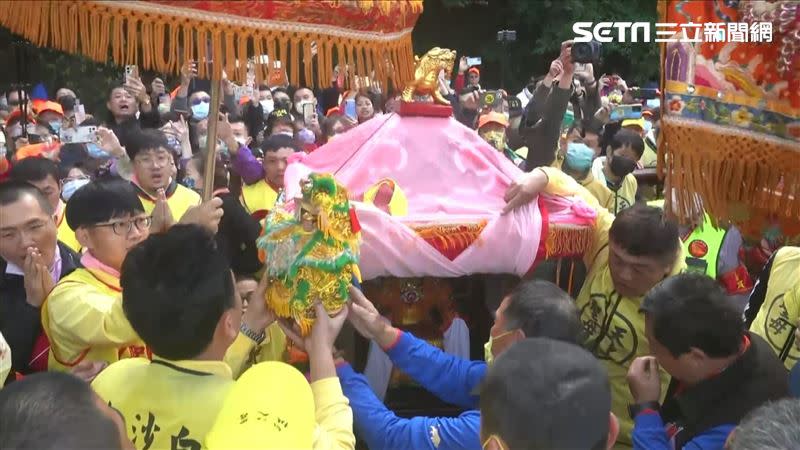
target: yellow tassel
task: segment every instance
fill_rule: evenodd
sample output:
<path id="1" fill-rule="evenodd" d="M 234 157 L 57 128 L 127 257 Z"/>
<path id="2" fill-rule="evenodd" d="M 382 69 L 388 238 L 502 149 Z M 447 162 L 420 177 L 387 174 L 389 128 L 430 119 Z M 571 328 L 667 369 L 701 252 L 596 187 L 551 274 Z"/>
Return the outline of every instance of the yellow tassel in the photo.
<path id="1" fill-rule="evenodd" d="M 199 60 L 200 77 L 219 76 L 224 68 L 233 81 L 244 83 L 246 76 L 245 58 L 250 47 L 255 54 L 268 54 L 271 60 L 281 60 L 291 83 L 327 87 L 329 83 L 329 71 L 334 61 L 350 66 L 351 75 L 370 75 L 375 70 L 375 78 L 385 87 L 390 78 L 400 87 L 410 78 L 413 61 L 402 59 L 412 57 L 410 32 L 392 41 L 373 41 L 366 35 L 342 36 L 325 35 L 316 30 L 286 32 L 278 30 L 251 29 L 240 24 L 215 21 L 213 14 L 177 18 L 156 6 L 147 10 L 133 9 L 125 2 L 93 2 L 64 0 L 60 1 L 0 1 L 0 24 L 40 46 L 48 46 L 71 53 L 80 53 L 100 63 L 112 61 L 119 65 L 136 64 L 143 70 L 151 70 L 161 73 L 178 73 L 183 62 L 190 59 Z M 361 0 L 347 5 L 358 5 L 365 11 L 376 12 L 386 16 L 404 18 L 408 12 L 420 13 L 423 7 L 422 0 Z M 259 79 L 268 80 L 269 65 L 257 65 Z M 310 43 L 315 41 L 317 48 L 316 62 L 311 62 Z M 387 56 L 395 67 L 390 71 L 385 66 Z M 213 60 L 209 67 L 201 62 Z M 237 59 L 239 63 L 238 71 L 234 63 Z"/>
<path id="2" fill-rule="evenodd" d="M 555 224 L 551 224 L 548 231 L 545 243 L 546 253 L 545 257 L 578 255 L 583 254 L 590 246 L 594 237 L 594 232 L 592 227 L 579 227 L 567 225 Z"/>

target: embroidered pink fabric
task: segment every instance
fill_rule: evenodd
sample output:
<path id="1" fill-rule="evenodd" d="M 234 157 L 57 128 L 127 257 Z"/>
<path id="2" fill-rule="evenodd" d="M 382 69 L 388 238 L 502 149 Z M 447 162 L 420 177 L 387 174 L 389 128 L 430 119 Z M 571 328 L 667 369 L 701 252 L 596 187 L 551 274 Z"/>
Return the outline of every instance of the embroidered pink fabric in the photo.
<path id="1" fill-rule="evenodd" d="M 312 172 L 330 172 L 348 189 L 362 227 L 361 269 L 364 280 L 382 276 L 409 277 L 425 276 L 454 277 L 478 273 L 509 273 L 524 275 L 536 259 L 542 228 L 542 215 L 535 201 L 503 217 L 500 213 L 505 204 L 503 197 L 507 188 L 522 172 L 501 154 L 482 140 L 475 132 L 451 118 L 403 117 L 396 114 L 387 114 L 373 119 L 340 136 L 311 154 L 299 153 L 293 155 L 285 174 L 286 199 L 300 196 L 299 181 Z M 463 224 L 478 223 L 484 220 L 489 221 L 478 239 L 452 262 L 415 233 L 409 224 Z M 394 217 L 371 205 L 360 202 L 365 191 L 382 178 L 394 179 L 408 197 L 408 216 Z M 546 203 L 554 207 L 549 219 L 578 225 L 592 223 L 594 211 L 576 198 L 553 198 Z"/>

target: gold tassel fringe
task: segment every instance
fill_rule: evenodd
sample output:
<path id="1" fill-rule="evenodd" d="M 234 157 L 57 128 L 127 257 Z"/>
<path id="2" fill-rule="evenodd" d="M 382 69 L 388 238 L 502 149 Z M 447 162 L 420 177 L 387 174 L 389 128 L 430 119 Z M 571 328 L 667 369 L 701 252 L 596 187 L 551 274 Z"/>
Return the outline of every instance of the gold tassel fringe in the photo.
<path id="1" fill-rule="evenodd" d="M 548 229 L 545 245 L 546 251 L 546 258 L 571 256 L 583 254 L 591 245 L 594 237 L 594 230 L 590 227 L 580 227 L 571 225 L 557 224 L 551 223 Z"/>
<path id="2" fill-rule="evenodd" d="M 800 222 L 800 145 L 784 140 L 719 126 L 668 116 L 662 118 L 662 143 L 659 147 L 659 171 L 666 176 L 666 184 L 676 192 L 677 209 L 671 205 L 671 196 L 665 197 L 665 211 L 676 211 L 680 219 L 688 220 L 699 215 L 701 206 L 717 221 L 723 220 L 738 224 L 745 224 L 759 217 L 771 216 L 780 221 Z M 699 197 L 701 203 L 696 202 L 695 195 Z"/>
<path id="3" fill-rule="evenodd" d="M 435 243 L 438 247 L 443 249 L 460 248 L 465 248 L 475 242 L 487 224 L 486 219 L 478 223 L 468 224 L 444 224 L 417 226 L 411 226 L 419 236 L 429 242 Z"/>
<path id="4" fill-rule="evenodd" d="M 318 87 L 328 87 L 334 62 L 351 67 L 348 89 L 352 89 L 355 78 L 369 76 L 375 70 L 375 79 L 386 87 L 390 79 L 396 88 L 402 88 L 413 76 L 413 53 L 410 28 L 390 40 L 353 30 L 348 36 L 325 34 L 325 27 L 297 23 L 293 30 L 271 29 L 261 21 L 258 27 L 248 27 L 246 16 L 237 21 L 210 20 L 216 16 L 210 12 L 176 16 L 155 4 L 150 7 L 144 2 L 0 1 L 0 24 L 36 44 L 75 54 L 82 54 L 99 63 L 112 61 L 119 65 L 137 65 L 141 68 L 163 73 L 179 73 L 182 63 L 187 60 L 198 60 L 199 78 L 220 79 L 223 68 L 230 79 L 242 84 L 247 78 L 247 65 L 243 63 L 247 56 L 268 54 L 271 60 L 281 60 L 290 83 Z M 358 5 L 364 12 L 376 8 L 376 13 L 391 15 L 422 11 L 422 0 L 327 0 L 336 4 Z M 270 77 L 270 64 L 259 64 L 255 66 L 257 79 L 267 81 Z M 311 55 L 311 42 L 316 43 L 316 58 Z M 318 70 L 313 68 L 315 58 Z"/>

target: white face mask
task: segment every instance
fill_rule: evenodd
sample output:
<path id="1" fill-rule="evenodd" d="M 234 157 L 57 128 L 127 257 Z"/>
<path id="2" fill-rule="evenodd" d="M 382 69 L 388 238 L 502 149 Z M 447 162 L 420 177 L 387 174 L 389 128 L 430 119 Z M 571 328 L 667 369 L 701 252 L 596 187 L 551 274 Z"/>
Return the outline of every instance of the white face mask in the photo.
<path id="1" fill-rule="evenodd" d="M 74 179 L 69 181 L 63 185 L 61 195 L 64 200 L 68 201 L 78 189 L 89 183 L 91 179 L 86 178 L 82 179 Z"/>
<path id="2" fill-rule="evenodd" d="M 259 104 L 260 103 L 264 112 L 265 116 L 272 112 L 274 109 L 274 100 L 270 99 L 266 99 L 264 100 L 260 100 Z"/>
<path id="3" fill-rule="evenodd" d="M 295 104 L 295 108 L 297 113 L 302 115 L 303 113 L 303 108 L 305 104 L 312 104 L 312 106 L 314 102 L 309 100 L 305 100 L 298 102 Z"/>

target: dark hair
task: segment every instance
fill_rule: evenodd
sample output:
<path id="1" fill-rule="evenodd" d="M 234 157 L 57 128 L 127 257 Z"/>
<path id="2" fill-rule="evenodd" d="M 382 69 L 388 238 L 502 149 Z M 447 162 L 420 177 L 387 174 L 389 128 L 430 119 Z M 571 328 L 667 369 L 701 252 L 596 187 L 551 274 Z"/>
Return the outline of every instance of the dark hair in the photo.
<path id="1" fill-rule="evenodd" d="M 101 124 L 99 120 L 93 117 L 89 117 L 79 124 L 79 126 L 100 126 Z"/>
<path id="2" fill-rule="evenodd" d="M 153 129 L 146 129 L 130 132 L 126 139 L 125 149 L 132 162 L 138 154 L 145 151 L 162 149 L 167 152 L 171 153 L 170 147 L 164 133 L 159 130 Z"/>
<path id="3" fill-rule="evenodd" d="M 57 183 L 59 180 L 59 172 L 58 165 L 53 161 L 49 159 L 38 157 L 32 157 L 23 159 L 19 161 L 11 167 L 9 174 L 9 178 L 16 181 L 35 182 L 43 181 L 50 175 Z"/>
<path id="4" fill-rule="evenodd" d="M 159 122 L 162 127 L 170 122 L 180 122 L 180 117 L 178 113 L 174 111 L 169 111 L 163 114 L 159 114 Z"/>
<path id="5" fill-rule="evenodd" d="M 60 175 L 61 179 L 68 178 L 69 172 L 73 169 L 78 169 L 88 176 L 92 175 L 89 169 L 88 169 L 83 161 L 72 161 L 66 164 L 60 164 Z"/>
<path id="6" fill-rule="evenodd" d="M 226 311 L 234 307 L 234 284 L 229 265 L 225 257 L 218 249 L 211 233 L 197 225 L 175 225 L 165 233 L 152 235 L 129 252 L 122 265 L 120 284 L 123 291 L 123 310 L 133 328 L 155 354 L 173 360 L 193 359 L 203 352 L 211 343 L 219 320 Z"/>
<path id="7" fill-rule="evenodd" d="M 636 204 L 619 212 L 612 224 L 609 233 L 610 240 L 621 247 L 628 253 L 634 256 L 654 257 L 665 262 L 674 262 L 680 246 L 679 241 L 679 232 L 677 223 L 665 217 L 661 209 L 641 204 Z"/>
<path id="8" fill-rule="evenodd" d="M 216 189 L 228 187 L 228 170 L 227 166 L 221 157 L 217 154 L 214 169 L 214 180 L 213 187 Z M 207 151 L 200 151 L 193 156 L 192 159 L 196 169 L 205 177 L 206 159 Z"/>
<path id="9" fill-rule="evenodd" d="M 110 101 L 112 97 L 113 93 L 116 89 L 124 89 L 125 87 L 124 85 L 118 82 L 120 84 L 115 83 L 110 86 L 108 91 L 107 100 Z"/>
<path id="10" fill-rule="evenodd" d="M 257 89 L 260 91 L 268 91 L 270 90 L 269 86 L 263 83 L 259 84 Z"/>
<path id="11" fill-rule="evenodd" d="M 65 112 L 69 111 L 73 111 L 76 105 L 76 98 L 70 95 L 63 95 L 56 100 L 61 106 L 63 111 Z"/>
<path id="12" fill-rule="evenodd" d="M 59 153 L 60 160 L 59 167 L 59 174 L 62 179 L 65 177 L 71 167 L 79 166 L 83 167 L 89 161 L 90 157 L 85 144 L 75 143 L 69 143 L 61 146 Z"/>
<path id="13" fill-rule="evenodd" d="M 35 198 L 41 208 L 48 216 L 54 213 L 52 205 L 40 190 L 35 186 L 27 182 L 11 180 L 0 184 L 0 206 L 7 206 L 13 203 L 20 201 L 24 195 L 29 195 Z"/>
<path id="14" fill-rule="evenodd" d="M 333 134 L 333 130 L 336 124 L 341 123 L 345 123 L 344 116 L 339 114 L 335 114 L 328 117 L 324 118 L 321 124 L 321 129 L 324 136 L 328 137 Z"/>
<path id="15" fill-rule="evenodd" d="M 516 343 L 500 355 L 488 371 L 481 388 L 480 398 L 481 430 L 483 438 L 495 435 L 502 439 L 509 449 L 604 449 L 609 435 L 609 413 L 611 409 L 611 395 L 607 373 L 602 363 L 586 350 L 574 344 L 543 338 L 529 338 Z"/>
<path id="16" fill-rule="evenodd" d="M 624 146 L 630 147 L 637 155 L 637 160 L 641 158 L 644 152 L 644 141 L 639 134 L 631 130 L 622 128 L 614 134 L 610 144 L 613 152 Z"/>
<path id="17" fill-rule="evenodd" d="M 96 395 L 87 383 L 69 374 L 56 372 L 43 372 L 28 376 L 0 390 L 0 448 L 11 449 L 40 449 L 44 450 L 71 449 L 121 449 L 121 436 L 116 424 L 99 409 L 96 402 Z"/>
<path id="18" fill-rule="evenodd" d="M 740 348 L 745 327 L 741 312 L 727 296 L 716 280 L 701 274 L 684 273 L 665 279 L 647 293 L 640 307 L 653 324 L 653 334 L 656 340 L 669 350 L 672 355 L 676 357 L 688 352 L 693 347 L 700 349 L 711 357 L 727 357 L 737 354 Z"/>
<path id="19" fill-rule="evenodd" d="M 264 140 L 260 147 L 264 154 L 277 151 L 282 148 L 292 148 L 295 152 L 299 152 L 302 150 L 296 140 L 291 137 L 284 135 L 273 135 L 275 136 L 270 136 Z"/>
<path id="20" fill-rule="evenodd" d="M 295 126 L 294 123 L 294 119 L 292 115 L 289 110 L 285 109 L 276 109 L 269 114 L 266 123 L 265 132 L 265 136 L 271 135 L 274 128 L 278 125 L 284 125 L 291 126 L 294 131 Z"/>
<path id="21" fill-rule="evenodd" d="M 544 337 L 577 344 L 582 342 L 583 329 L 577 308 L 568 294 L 551 282 L 542 280 L 528 280 L 518 284 L 507 297 L 509 301 L 504 313 L 506 325 L 506 330 L 520 329 L 524 332 L 526 337 Z"/>
<path id="22" fill-rule="evenodd" d="M 117 178 L 108 177 L 91 181 L 76 191 L 67 203 L 65 213 L 67 223 L 71 229 L 75 230 L 83 226 L 89 226 L 109 221 L 114 218 L 143 213 L 144 208 L 133 186 L 130 182 Z"/>

